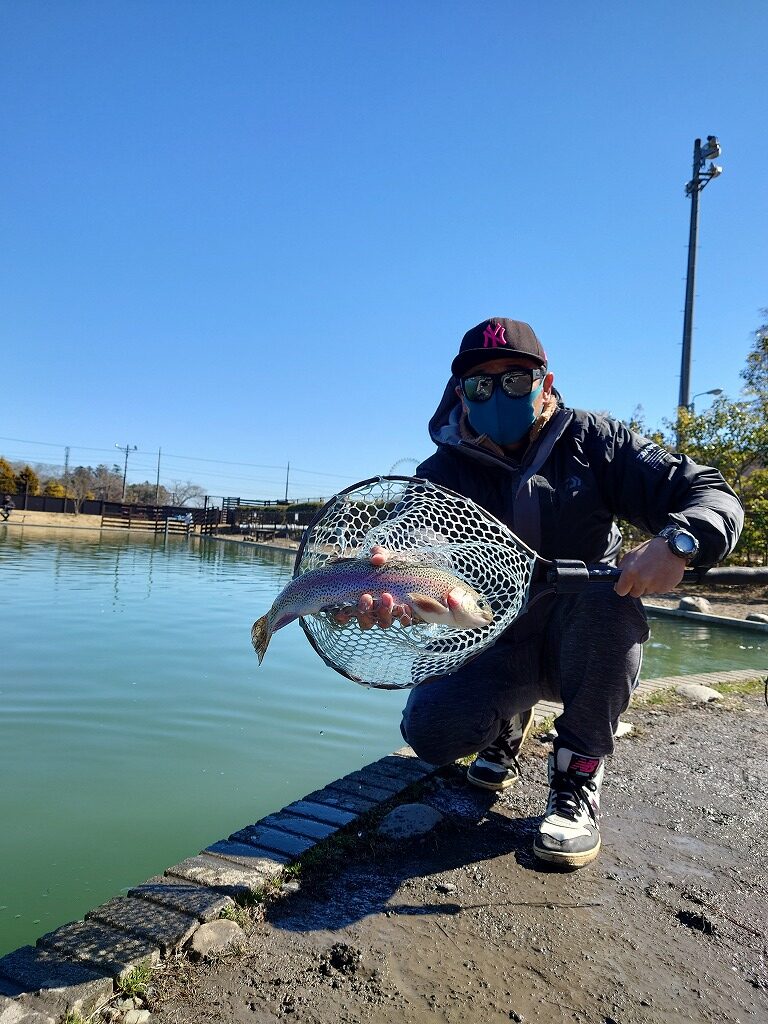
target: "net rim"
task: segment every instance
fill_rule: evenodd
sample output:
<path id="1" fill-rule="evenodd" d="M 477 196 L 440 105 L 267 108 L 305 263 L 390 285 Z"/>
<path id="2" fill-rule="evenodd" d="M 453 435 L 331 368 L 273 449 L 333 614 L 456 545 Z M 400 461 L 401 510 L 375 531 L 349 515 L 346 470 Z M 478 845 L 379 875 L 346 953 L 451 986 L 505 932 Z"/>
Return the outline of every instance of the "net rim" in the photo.
<path id="1" fill-rule="evenodd" d="M 476 507 L 504 533 L 509 534 L 530 559 L 532 565 L 542 560 L 537 552 L 515 535 L 510 528 L 491 513 L 471 499 L 441 484 L 436 484 L 426 478 L 403 475 L 380 474 L 357 482 L 336 492 L 313 517 L 305 529 L 294 562 L 292 579 L 302 575 L 300 568 L 308 545 L 308 541 L 316 527 L 328 513 L 338 506 L 339 499 L 349 494 L 367 487 L 385 482 L 400 483 L 404 485 L 417 484 L 428 490 L 440 492 L 451 498 Z M 402 690 L 407 688 L 399 684 L 373 683 L 353 674 L 326 654 L 302 616 L 298 621 L 311 646 L 327 666 L 351 681 L 368 688 L 388 690 Z M 482 651 L 468 655 L 467 662 L 478 656 Z"/>

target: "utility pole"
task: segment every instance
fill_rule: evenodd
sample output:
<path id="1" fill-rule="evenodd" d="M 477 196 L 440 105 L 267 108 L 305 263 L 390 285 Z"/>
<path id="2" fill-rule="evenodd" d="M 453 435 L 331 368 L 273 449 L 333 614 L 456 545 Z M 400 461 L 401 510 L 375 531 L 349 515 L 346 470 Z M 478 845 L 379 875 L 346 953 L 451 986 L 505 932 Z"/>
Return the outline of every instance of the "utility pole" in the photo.
<path id="1" fill-rule="evenodd" d="M 161 448 L 158 449 L 157 474 L 155 497 L 155 505 L 157 506 L 159 502 L 160 472 Z"/>
<path id="2" fill-rule="evenodd" d="M 65 446 L 64 477 L 64 488 L 65 492 L 64 499 L 64 511 L 66 514 L 67 508 L 68 486 L 69 466 L 70 446 Z"/>
<path id="3" fill-rule="evenodd" d="M 129 452 L 137 450 L 137 446 L 133 444 L 133 446 L 126 444 L 125 448 L 115 442 L 115 447 L 124 452 L 125 456 L 124 470 L 122 486 L 122 501 L 125 502 L 126 488 L 127 469 Z"/>
<path id="4" fill-rule="evenodd" d="M 288 461 L 287 468 L 286 476 L 285 493 L 285 503 L 288 504 L 288 494 L 289 478 L 290 464 Z"/>
<path id="5" fill-rule="evenodd" d="M 680 385 L 678 407 L 688 408 L 690 401 L 690 379 L 692 344 L 693 315 L 698 225 L 698 200 L 699 194 L 712 178 L 719 176 L 723 168 L 711 162 L 707 170 L 702 170 L 707 159 L 716 159 L 722 151 L 716 136 L 708 136 L 706 143 L 703 147 L 700 138 L 694 141 L 693 168 L 693 177 L 685 186 L 685 192 L 691 199 L 691 206 L 685 303 L 681 365 Z"/>

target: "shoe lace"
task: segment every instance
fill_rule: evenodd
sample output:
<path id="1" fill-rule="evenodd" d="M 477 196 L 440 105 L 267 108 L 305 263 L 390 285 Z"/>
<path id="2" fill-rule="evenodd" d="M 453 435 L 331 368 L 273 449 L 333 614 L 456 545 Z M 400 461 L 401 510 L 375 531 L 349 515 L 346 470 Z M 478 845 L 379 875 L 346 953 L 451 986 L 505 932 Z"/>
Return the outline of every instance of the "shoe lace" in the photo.
<path id="1" fill-rule="evenodd" d="M 593 780 L 578 781 L 573 775 L 562 772 L 556 772 L 552 781 L 552 787 L 553 809 L 557 815 L 575 822 L 585 809 L 592 819 L 596 820 L 594 810 L 585 790 L 595 791 L 597 787 Z"/>

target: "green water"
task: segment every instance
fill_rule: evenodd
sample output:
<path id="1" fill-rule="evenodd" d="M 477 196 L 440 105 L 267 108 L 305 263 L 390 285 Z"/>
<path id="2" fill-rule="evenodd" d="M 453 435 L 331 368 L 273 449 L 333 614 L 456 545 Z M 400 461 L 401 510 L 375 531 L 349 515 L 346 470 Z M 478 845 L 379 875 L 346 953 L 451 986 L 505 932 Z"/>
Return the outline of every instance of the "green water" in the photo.
<path id="1" fill-rule="evenodd" d="M 260 668 L 250 645 L 249 628 L 291 576 L 292 556 L 206 541 L 89 534 L 0 527 L 0 576 L 3 598 L 0 638 L 0 954 L 26 943 L 250 822 L 401 745 L 398 720 L 406 694 L 360 688 L 324 666 L 295 623 L 276 634 Z M 768 636 L 658 618 L 645 653 L 644 677 L 743 667 L 765 669 Z"/>

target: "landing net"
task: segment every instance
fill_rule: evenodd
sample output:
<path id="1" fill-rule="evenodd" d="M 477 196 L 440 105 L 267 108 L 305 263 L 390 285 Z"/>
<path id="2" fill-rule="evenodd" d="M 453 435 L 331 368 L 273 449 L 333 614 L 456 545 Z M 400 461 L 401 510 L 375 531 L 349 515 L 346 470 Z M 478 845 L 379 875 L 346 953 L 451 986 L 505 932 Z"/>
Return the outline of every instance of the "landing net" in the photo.
<path id="1" fill-rule="evenodd" d="M 368 557 L 376 544 L 403 555 L 408 560 L 445 569 L 472 587 L 491 604 L 494 620 L 482 628 L 466 630 L 440 624 L 416 623 L 406 627 L 395 621 L 390 629 L 361 630 L 356 618 L 343 626 L 336 624 L 329 612 L 299 620 L 312 646 L 329 666 L 356 682 L 373 687 L 395 689 L 412 687 L 432 677 L 452 674 L 465 662 L 493 644 L 525 607 L 536 555 L 505 526 L 478 505 L 448 489 L 417 478 L 385 476 L 358 483 L 336 495 L 326 504 L 306 531 L 296 559 L 294 577 L 339 557 Z"/>

